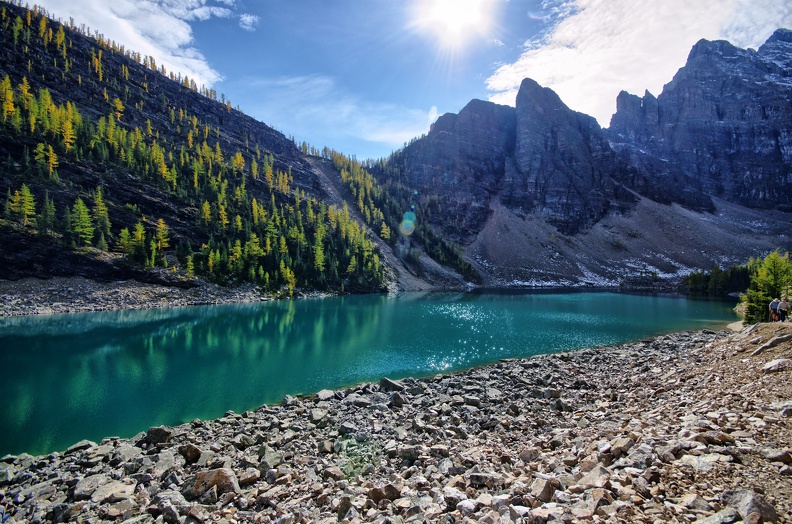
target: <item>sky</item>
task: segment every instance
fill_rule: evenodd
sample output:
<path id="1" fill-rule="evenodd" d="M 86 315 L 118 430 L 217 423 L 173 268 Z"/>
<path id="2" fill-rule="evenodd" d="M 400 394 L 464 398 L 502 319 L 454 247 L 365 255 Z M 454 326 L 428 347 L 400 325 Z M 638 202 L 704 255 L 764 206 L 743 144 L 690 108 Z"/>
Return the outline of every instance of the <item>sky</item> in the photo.
<path id="1" fill-rule="evenodd" d="M 520 83 L 526 76 L 554 90 L 570 108 L 593 116 L 607 128 L 621 89 L 641 96 L 646 89 L 657 96 L 685 61 L 692 46 L 700 39 L 725 39 L 740 47 L 758 48 L 778 27 L 792 28 L 792 3 L 787 0 L 105 0 L 35 0 L 53 17 L 85 26 L 166 67 L 222 94 L 233 106 L 289 136 L 321 149 L 324 145 L 361 160 L 386 157 L 412 139 L 427 133 L 439 115 L 458 112 L 473 98 L 513 106 Z"/>

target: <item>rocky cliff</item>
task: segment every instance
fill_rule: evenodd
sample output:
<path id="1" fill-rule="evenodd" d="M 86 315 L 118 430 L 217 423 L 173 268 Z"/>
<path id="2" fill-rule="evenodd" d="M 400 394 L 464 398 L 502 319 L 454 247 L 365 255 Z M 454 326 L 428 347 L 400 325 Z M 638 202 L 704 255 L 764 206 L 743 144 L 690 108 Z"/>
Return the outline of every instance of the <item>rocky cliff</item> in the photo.
<path id="1" fill-rule="evenodd" d="M 690 52 L 687 63 L 664 88 L 657 98 L 647 92 L 642 98 L 622 92 L 617 99 L 617 109 L 606 132 L 613 146 L 624 160 L 651 175 L 653 195 L 667 191 L 670 200 L 703 210 L 713 210 L 711 195 L 749 207 L 788 210 L 792 209 L 792 192 L 788 187 L 792 174 L 792 30 L 777 30 L 758 51 L 741 49 L 723 41 L 699 41 Z"/>
<path id="2" fill-rule="evenodd" d="M 516 101 L 516 116 L 517 120 L 515 153 L 508 163 L 509 168 L 501 186 L 503 191 L 502 202 L 509 207 L 526 212 L 540 212 L 562 232 L 572 234 L 602 218 L 611 208 L 626 209 L 636 200 L 615 180 L 627 166 L 620 165 L 595 119 L 587 115 L 570 110 L 552 90 L 540 86 L 534 80 L 526 79 L 522 82 Z"/>
<path id="3" fill-rule="evenodd" d="M 465 254 L 492 284 L 602 283 L 610 285 L 634 274 L 672 276 L 697 268 L 740 261 L 778 247 L 789 249 L 786 232 L 792 219 L 792 190 L 788 187 L 792 172 L 792 31 L 778 30 L 758 51 L 741 49 L 726 42 L 702 40 L 693 47 L 687 62 L 657 98 L 648 91 L 642 98 L 622 91 L 609 129 L 601 129 L 592 117 L 570 110 L 553 91 L 525 78 L 512 108 L 474 100 L 457 115 L 444 114 L 427 134 L 393 156 L 391 161 L 425 201 L 446 212 L 427 215 L 433 226 L 462 242 Z M 766 210 L 774 210 L 770 221 Z"/>

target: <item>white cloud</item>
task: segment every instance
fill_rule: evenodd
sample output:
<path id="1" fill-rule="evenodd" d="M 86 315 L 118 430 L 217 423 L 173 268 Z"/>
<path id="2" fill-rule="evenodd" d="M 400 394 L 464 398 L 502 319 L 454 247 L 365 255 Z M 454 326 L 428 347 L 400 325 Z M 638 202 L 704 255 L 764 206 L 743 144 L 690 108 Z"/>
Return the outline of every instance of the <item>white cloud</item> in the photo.
<path id="1" fill-rule="evenodd" d="M 195 80 L 198 85 L 212 86 L 223 78 L 209 65 L 205 57 L 193 44 L 193 35 L 189 21 L 203 21 L 213 18 L 229 18 L 234 16 L 233 7 L 236 0 L 114 0 L 110 2 L 103 0 L 38 0 L 37 4 L 45 8 L 51 16 L 67 21 L 71 18 L 79 25 L 85 24 L 92 32 L 96 31 L 138 53 L 152 57 L 169 71 L 185 75 Z M 242 14 L 240 24 L 245 29 L 252 30 L 256 22 Z M 251 24 L 249 29 L 242 24 L 246 21 Z"/>
<path id="2" fill-rule="evenodd" d="M 412 138 L 427 133 L 432 122 L 437 119 L 438 111 L 434 106 L 427 110 L 420 110 L 393 103 L 379 103 L 361 99 L 338 84 L 332 77 L 321 75 L 298 76 L 273 79 L 241 79 L 224 83 L 233 84 L 233 91 L 240 93 L 245 90 L 257 93 L 246 106 L 245 111 L 264 123 L 277 123 L 277 127 L 296 137 L 298 141 L 305 140 L 317 147 L 333 147 L 347 154 L 357 154 L 361 159 L 379 157 L 401 147 Z M 355 143 L 355 151 L 345 151 L 338 144 Z"/>
<path id="3" fill-rule="evenodd" d="M 239 24 L 242 29 L 252 32 L 255 31 L 260 19 L 260 17 L 256 15 L 250 14 L 245 13 L 245 14 L 240 15 L 240 20 Z"/>
<path id="4" fill-rule="evenodd" d="M 725 39 L 741 47 L 759 47 L 777 27 L 792 27 L 792 7 L 787 0 L 549 0 L 545 6 L 555 22 L 543 39 L 527 42 L 522 56 L 514 63 L 501 66 L 487 81 L 487 87 L 492 93 L 489 100 L 514 106 L 517 90 L 523 78 L 532 78 L 542 85 L 553 89 L 571 109 L 592 115 L 606 128 L 609 123 L 619 91 L 623 90 L 642 95 L 645 89 L 657 95 L 684 63 L 691 48 L 700 39 Z"/>

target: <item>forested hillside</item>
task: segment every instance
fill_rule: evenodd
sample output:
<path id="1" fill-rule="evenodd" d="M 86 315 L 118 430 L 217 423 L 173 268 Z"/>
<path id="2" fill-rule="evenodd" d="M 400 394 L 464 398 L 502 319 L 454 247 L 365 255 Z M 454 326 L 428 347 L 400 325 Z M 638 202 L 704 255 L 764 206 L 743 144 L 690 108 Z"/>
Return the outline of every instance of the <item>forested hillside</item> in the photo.
<path id="1" fill-rule="evenodd" d="M 382 288 L 384 271 L 379 252 L 365 226 L 352 217 L 346 204 L 325 202 L 304 154 L 285 136 L 241 113 L 223 96 L 156 65 L 154 58 L 142 56 L 96 34 L 89 38 L 85 27 L 53 21 L 41 9 L 28 10 L 9 3 L 0 3 L 0 186 L 5 197 L 0 278 L 89 272 L 85 276 L 117 278 L 153 267 L 171 268 L 173 274 L 156 277 L 177 280 L 198 274 L 220 283 L 255 282 L 267 289 L 291 292 L 296 288 L 369 291 Z M 387 227 L 380 215 L 372 228 L 387 238 Z"/>

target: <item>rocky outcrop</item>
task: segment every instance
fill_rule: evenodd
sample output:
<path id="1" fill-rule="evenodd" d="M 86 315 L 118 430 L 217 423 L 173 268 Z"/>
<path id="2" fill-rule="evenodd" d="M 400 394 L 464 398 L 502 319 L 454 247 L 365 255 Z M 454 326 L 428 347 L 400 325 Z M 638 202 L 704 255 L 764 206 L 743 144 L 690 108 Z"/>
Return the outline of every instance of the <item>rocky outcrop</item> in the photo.
<path id="1" fill-rule="evenodd" d="M 534 80 L 526 79 L 522 82 L 516 101 L 517 128 L 515 153 L 502 186 L 501 200 L 506 206 L 528 213 L 538 212 L 565 233 L 572 234 L 600 219 L 612 209 L 625 210 L 635 199 L 614 180 L 619 171 L 626 171 L 626 166 L 620 165 L 595 119 L 587 115 L 570 110 L 552 90 L 540 86 Z"/>
<path id="2" fill-rule="evenodd" d="M 427 136 L 412 143 L 395 159 L 412 185 L 429 198 L 435 195 L 452 210 L 434 217 L 434 222 L 447 229 L 455 224 L 462 239 L 480 231 L 489 215 L 488 208 L 493 198 L 517 213 L 539 215 L 566 234 L 576 234 L 610 213 L 628 212 L 636 200 L 631 191 L 660 203 L 677 203 L 698 212 L 714 212 L 716 198 L 752 208 L 792 210 L 792 192 L 788 190 L 792 169 L 792 31 L 778 30 L 758 51 L 741 49 L 723 41 L 699 41 L 692 49 L 687 62 L 657 98 L 647 91 L 642 97 L 620 92 L 610 128 L 603 131 L 592 117 L 570 110 L 551 89 L 543 88 L 531 79 L 523 80 L 513 109 L 479 101 L 472 102 L 457 115 L 448 114 L 441 117 Z"/>
<path id="3" fill-rule="evenodd" d="M 429 134 L 411 144 L 392 158 L 392 162 L 404 164 L 407 184 L 412 188 L 416 188 L 421 195 L 432 195 L 435 200 L 426 208 L 437 217 L 443 217 L 447 224 L 447 232 L 459 238 L 465 236 L 468 231 L 478 229 L 489 214 L 489 202 L 504 174 L 506 160 L 514 150 L 515 113 L 513 108 L 473 99 L 457 114 L 444 114 L 433 124 Z"/>
<path id="4" fill-rule="evenodd" d="M 690 52 L 687 62 L 657 98 L 648 92 L 641 98 L 622 91 L 617 100 L 617 109 L 606 132 L 623 159 L 647 174 L 652 184 L 639 189 L 654 200 L 666 193 L 668 199 L 701 210 L 713 210 L 711 195 L 749 207 L 786 210 L 792 210 L 792 193 L 788 189 L 792 174 L 792 31 L 782 29 L 775 32 L 758 51 L 737 48 L 726 41 L 699 41 Z"/>
<path id="5" fill-rule="evenodd" d="M 599 521 L 645 523 L 664 522 L 792 522 L 792 431 L 791 369 L 766 374 L 761 369 L 766 362 L 792 352 L 789 340 L 751 358 L 753 348 L 790 330 L 789 325 L 767 323 L 730 336 L 710 331 L 662 336 L 627 345 L 504 361 L 488 367 L 426 379 L 387 380 L 336 391 L 325 390 L 305 399 L 286 397 L 280 405 L 174 427 L 154 427 L 130 439 L 108 438 L 99 443 L 80 441 L 65 451 L 43 456 L 7 456 L 0 459 L 0 501 L 14 522 L 238 522 L 319 523 L 396 522 L 530 523 Z"/>

